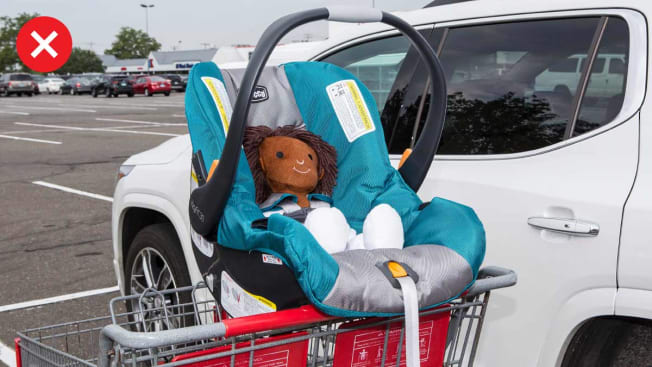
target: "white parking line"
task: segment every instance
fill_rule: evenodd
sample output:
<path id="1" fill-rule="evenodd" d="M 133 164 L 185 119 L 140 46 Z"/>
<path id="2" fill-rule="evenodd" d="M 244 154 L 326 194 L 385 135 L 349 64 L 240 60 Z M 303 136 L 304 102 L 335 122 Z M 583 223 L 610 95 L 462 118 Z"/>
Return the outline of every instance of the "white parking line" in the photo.
<path id="1" fill-rule="evenodd" d="M 129 123 L 144 124 L 156 125 L 163 126 L 185 126 L 188 124 L 182 123 L 172 123 L 154 122 L 150 121 L 132 120 L 121 119 L 101 118 L 95 118 L 95 120 L 100 121 L 121 122 Z"/>
<path id="2" fill-rule="evenodd" d="M 83 131 L 89 131 L 112 132 L 122 133 L 139 134 L 148 135 L 169 136 L 173 137 L 183 135 L 181 134 L 177 134 L 157 132 L 145 131 L 123 130 L 121 128 L 85 128 L 79 127 L 58 125 L 44 124 L 27 123 L 19 122 L 13 122 L 17 125 L 30 126 L 45 127 L 49 128 L 70 130 Z"/>
<path id="3" fill-rule="evenodd" d="M 86 112 L 95 113 L 98 111 L 87 109 L 68 108 L 60 107 L 53 107 L 31 106 L 9 105 L 4 105 L 2 106 L 13 108 L 35 109 L 48 110 L 72 111 L 75 112 Z"/>
<path id="4" fill-rule="evenodd" d="M 0 113 L 8 114 L 25 115 L 23 116 L 31 115 L 27 112 L 23 112 L 11 111 L 1 111 L 0 109 Z"/>
<path id="5" fill-rule="evenodd" d="M 68 187 L 50 183 L 43 181 L 35 181 L 31 183 L 38 185 L 66 192 L 88 197 L 109 202 L 113 202 L 113 198 L 106 196 L 98 194 L 83 191 Z M 2 310 L 3 305 L 0 309 L 0 312 L 4 312 Z"/>
<path id="6" fill-rule="evenodd" d="M 0 342 L 0 361 L 10 367 L 16 367 L 16 358 L 14 349 L 11 348 L 7 346 Z"/>
<path id="7" fill-rule="evenodd" d="M 0 135 L 0 138 L 3 138 L 17 140 L 34 142 L 52 144 L 62 144 L 61 142 L 57 141 L 46 140 L 29 138 L 22 137 L 18 137 L 6 135 Z"/>
<path id="8" fill-rule="evenodd" d="M 67 294 L 58 296 L 35 300 L 0 306 L 0 313 L 10 311 L 27 308 L 40 306 L 42 305 L 56 303 L 70 300 L 98 295 L 119 291 L 119 286 L 112 286 L 114 287 L 103 288 Z"/>

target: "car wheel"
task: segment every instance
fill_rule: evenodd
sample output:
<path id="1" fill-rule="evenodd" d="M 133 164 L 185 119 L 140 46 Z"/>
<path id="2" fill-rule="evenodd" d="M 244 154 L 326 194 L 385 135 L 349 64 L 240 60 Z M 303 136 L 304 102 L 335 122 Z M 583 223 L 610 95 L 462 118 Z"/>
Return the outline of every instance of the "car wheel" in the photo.
<path id="1" fill-rule="evenodd" d="M 22 93 L 18 92 L 20 93 L 17 93 L 17 96 L 20 97 L 22 96 Z"/>
<path id="2" fill-rule="evenodd" d="M 167 96 L 165 97 L 170 96 L 170 92 L 164 92 L 164 95 Z"/>
<path id="3" fill-rule="evenodd" d="M 134 93 L 128 93 L 128 97 L 134 97 Z"/>
<path id="4" fill-rule="evenodd" d="M 149 225 L 141 230 L 135 237 L 128 251 L 125 266 L 125 290 L 127 295 L 141 294 L 148 288 L 161 291 L 187 286 L 191 284 L 180 242 L 172 225 L 165 223 Z M 128 310 L 132 315 L 135 331 L 152 331 L 169 329 L 192 325 L 194 319 L 190 316 L 182 317 L 170 316 L 168 320 L 164 316 L 163 303 L 169 314 L 192 313 L 192 308 L 184 310 L 177 305 L 193 303 L 189 292 L 167 294 L 161 300 L 161 296 L 148 296 L 126 302 Z"/>
<path id="5" fill-rule="evenodd" d="M 97 98 L 98 94 L 97 89 L 93 89 L 91 95 L 92 93 L 92 97 L 94 98 Z"/>
<path id="6" fill-rule="evenodd" d="M 149 90 L 150 89 L 145 88 L 144 91 L 144 95 L 148 97 L 151 97 L 152 95 Z"/>

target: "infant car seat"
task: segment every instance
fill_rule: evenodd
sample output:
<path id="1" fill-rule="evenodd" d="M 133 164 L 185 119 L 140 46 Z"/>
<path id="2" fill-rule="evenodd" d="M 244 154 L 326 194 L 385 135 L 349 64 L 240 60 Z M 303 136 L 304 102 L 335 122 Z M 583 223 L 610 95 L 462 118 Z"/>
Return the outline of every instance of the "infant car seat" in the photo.
<path id="1" fill-rule="evenodd" d="M 324 312 L 337 316 L 387 316 L 403 313 L 402 291 L 387 265 L 397 263 L 416 284 L 419 309 L 435 307 L 458 296 L 474 282 L 484 256 L 485 240 L 483 227 L 471 208 L 440 198 L 424 204 L 415 193 L 428 171 L 438 144 L 445 114 L 446 90 L 442 71 L 435 54 L 422 36 L 398 17 L 373 9 L 349 11 L 337 8 L 322 8 L 292 14 L 275 22 L 263 34 L 245 72 L 220 70 L 214 63 L 199 63 L 191 70 L 186 93 L 186 114 L 193 147 L 193 188 L 189 206 L 193 246 L 199 269 L 215 297 L 232 317 L 284 309 L 310 302 Z M 400 214 L 405 232 L 404 249 L 353 250 L 328 255 L 299 221 L 276 213 L 266 219 L 256 203 L 253 178 L 242 148 L 245 125 L 277 127 L 287 125 L 301 126 L 318 135 L 337 150 L 338 178 L 332 197 L 333 205 L 343 212 L 352 228 L 360 233 L 365 215 L 380 203 L 388 203 Z M 271 51 L 284 34 L 301 24 L 322 19 L 356 22 L 384 22 L 397 28 L 412 41 L 428 68 L 432 82 L 429 115 L 414 150 L 399 171 L 391 166 L 377 107 L 369 90 L 352 74 L 337 66 L 320 62 L 295 62 L 264 68 Z M 207 170 L 215 161 L 220 161 L 209 180 Z"/>

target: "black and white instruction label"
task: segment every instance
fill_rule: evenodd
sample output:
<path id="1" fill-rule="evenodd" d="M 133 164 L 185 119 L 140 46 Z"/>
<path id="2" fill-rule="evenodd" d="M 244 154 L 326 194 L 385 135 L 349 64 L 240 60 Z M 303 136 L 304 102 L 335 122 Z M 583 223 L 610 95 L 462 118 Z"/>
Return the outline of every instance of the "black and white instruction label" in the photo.
<path id="1" fill-rule="evenodd" d="M 371 132 L 375 131 L 375 126 L 368 108 L 356 83 L 354 80 L 343 80 L 326 86 L 326 90 L 332 105 L 335 111 L 340 124 L 349 142 L 353 142 L 359 137 Z"/>

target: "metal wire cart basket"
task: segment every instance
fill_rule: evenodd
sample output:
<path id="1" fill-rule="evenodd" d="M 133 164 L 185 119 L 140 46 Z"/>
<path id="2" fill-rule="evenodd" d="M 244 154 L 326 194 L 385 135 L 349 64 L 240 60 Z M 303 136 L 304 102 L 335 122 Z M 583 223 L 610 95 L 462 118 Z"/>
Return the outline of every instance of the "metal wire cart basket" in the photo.
<path id="1" fill-rule="evenodd" d="M 403 317 L 351 319 L 331 317 L 320 312 L 312 306 L 239 318 L 223 318 L 223 314 L 203 284 L 160 292 L 146 290 L 143 294 L 114 298 L 110 304 L 110 316 L 30 329 L 19 333 L 16 342 L 17 366 L 126 366 L 261 367 L 350 366 L 355 367 L 406 366 Z M 496 266 L 481 269 L 478 281 L 459 298 L 445 305 L 421 313 L 419 329 L 420 359 L 422 366 L 472 366 L 491 290 L 516 284 L 516 273 Z"/>

